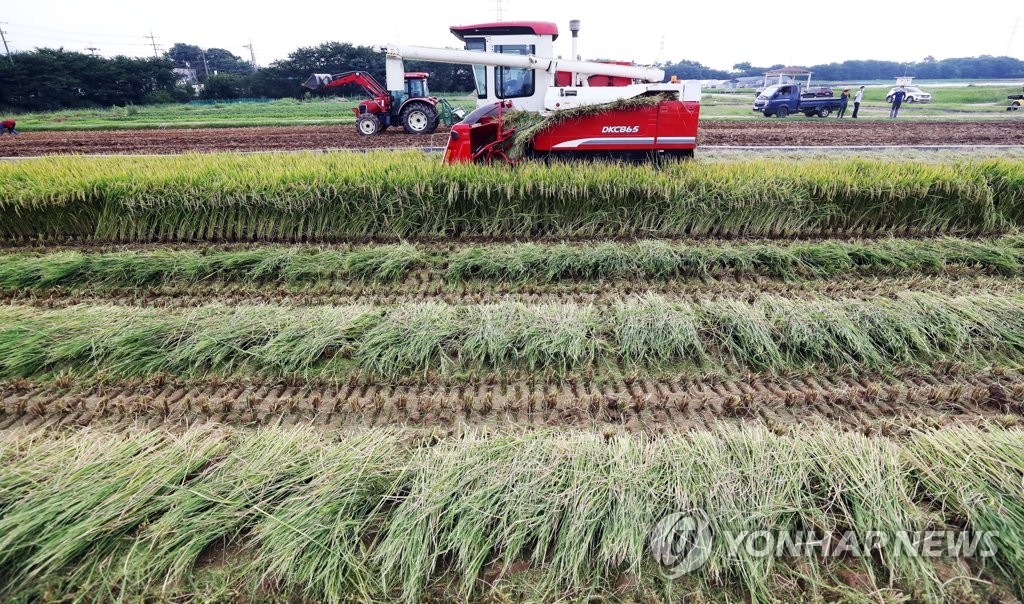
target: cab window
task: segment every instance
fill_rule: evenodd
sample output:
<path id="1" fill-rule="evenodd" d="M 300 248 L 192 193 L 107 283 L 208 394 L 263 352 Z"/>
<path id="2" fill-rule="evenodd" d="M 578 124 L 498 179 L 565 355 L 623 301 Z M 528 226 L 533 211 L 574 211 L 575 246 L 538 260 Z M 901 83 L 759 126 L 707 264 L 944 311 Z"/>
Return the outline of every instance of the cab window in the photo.
<path id="1" fill-rule="evenodd" d="M 487 98 L 487 70 L 486 66 L 478 65 L 474 65 L 473 69 L 478 98 L 484 99 Z M 466 50 L 483 52 L 486 50 L 485 45 L 485 40 L 482 38 L 470 38 L 466 40 Z"/>
<path id="2" fill-rule="evenodd" d="M 511 67 L 495 67 L 496 96 L 501 99 L 528 97 L 533 96 L 535 89 L 535 70 L 531 69 Z M 506 54 L 512 54 L 526 56 L 535 53 L 535 45 L 498 45 L 494 47 L 495 52 Z"/>
<path id="3" fill-rule="evenodd" d="M 425 87 L 425 83 L 423 79 L 410 79 L 406 81 L 406 91 L 410 98 L 423 98 L 428 96 Z"/>

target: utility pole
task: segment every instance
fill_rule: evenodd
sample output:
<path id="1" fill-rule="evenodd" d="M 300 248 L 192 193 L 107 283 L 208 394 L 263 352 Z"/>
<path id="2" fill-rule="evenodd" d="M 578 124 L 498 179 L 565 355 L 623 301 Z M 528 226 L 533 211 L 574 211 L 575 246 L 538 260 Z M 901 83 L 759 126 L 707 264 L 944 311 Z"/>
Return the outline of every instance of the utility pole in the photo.
<path id="1" fill-rule="evenodd" d="M 257 71 L 257 67 L 256 65 L 254 49 L 252 43 L 250 39 L 248 44 L 242 46 L 250 50 L 251 64 L 253 71 Z"/>
<path id="2" fill-rule="evenodd" d="M 496 20 L 499 22 L 503 21 L 503 0 L 494 0 L 496 4 Z"/>
<path id="3" fill-rule="evenodd" d="M 91 56 L 95 56 L 97 50 L 101 50 L 99 48 L 95 47 L 87 47 L 86 50 L 89 50 Z"/>
<path id="4" fill-rule="evenodd" d="M 205 51 L 204 49 L 201 49 L 201 54 L 203 61 L 204 69 L 206 78 L 208 79 L 209 77 L 209 70 L 206 56 Z"/>
<path id="5" fill-rule="evenodd" d="M 1019 15 L 1015 20 L 1013 28 L 1012 28 L 1007 47 L 1006 55 L 1010 57 L 1011 50 L 1012 52 L 1013 43 L 1020 21 Z"/>
<path id="6" fill-rule="evenodd" d="M 11 55 L 5 35 L 7 33 L 0 27 L 0 39 L 2 39 L 8 60 L 13 66 L 13 59 Z M 0 26 L 8 24 L 5 22 L 0 22 Z"/>
<path id="7" fill-rule="evenodd" d="M 157 45 L 155 41 L 155 37 L 151 28 L 149 36 L 142 36 L 150 39 L 154 54 L 155 57 L 159 57 Z"/>

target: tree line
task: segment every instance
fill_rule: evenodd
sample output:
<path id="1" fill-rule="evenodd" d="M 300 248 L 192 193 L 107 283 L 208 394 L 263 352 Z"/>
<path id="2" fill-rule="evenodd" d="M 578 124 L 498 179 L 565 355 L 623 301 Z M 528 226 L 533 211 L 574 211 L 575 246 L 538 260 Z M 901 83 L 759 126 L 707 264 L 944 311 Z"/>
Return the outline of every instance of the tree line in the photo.
<path id="1" fill-rule="evenodd" d="M 226 99 L 250 97 L 299 98 L 313 94 L 300 86 L 311 73 L 336 73 L 354 70 L 367 71 L 382 83 L 386 80 L 384 55 L 369 47 L 337 42 L 296 49 L 287 57 L 259 70 L 228 50 L 177 43 L 160 58 L 99 57 L 61 49 L 42 49 L 14 54 L 14 62 L 0 62 L 0 108 L 32 111 L 134 104 L 184 102 L 195 98 Z M 912 63 L 854 60 L 808 66 L 817 80 L 836 81 L 886 80 L 903 75 L 931 79 L 1024 78 L 1024 61 L 1015 58 L 986 56 L 937 60 L 931 57 Z M 431 91 L 462 93 L 474 90 L 471 66 L 408 61 L 406 70 L 430 72 Z M 667 75 L 685 79 L 728 79 L 745 76 L 758 76 L 779 65 L 760 67 L 747 62 L 734 65 L 731 71 L 713 69 L 693 60 L 660 63 Z M 328 93 L 361 96 L 364 92 L 357 86 Z M 196 78 L 180 78 L 174 68 L 192 70 Z"/>

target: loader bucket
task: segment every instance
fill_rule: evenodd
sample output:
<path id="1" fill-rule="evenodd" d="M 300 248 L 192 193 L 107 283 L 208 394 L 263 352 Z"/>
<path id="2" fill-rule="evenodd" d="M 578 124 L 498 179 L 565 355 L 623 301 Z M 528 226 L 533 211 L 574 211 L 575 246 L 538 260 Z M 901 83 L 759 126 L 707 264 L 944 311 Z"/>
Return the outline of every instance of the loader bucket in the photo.
<path id="1" fill-rule="evenodd" d="M 316 90 L 331 82 L 331 74 L 312 74 L 302 86 L 311 90 Z"/>

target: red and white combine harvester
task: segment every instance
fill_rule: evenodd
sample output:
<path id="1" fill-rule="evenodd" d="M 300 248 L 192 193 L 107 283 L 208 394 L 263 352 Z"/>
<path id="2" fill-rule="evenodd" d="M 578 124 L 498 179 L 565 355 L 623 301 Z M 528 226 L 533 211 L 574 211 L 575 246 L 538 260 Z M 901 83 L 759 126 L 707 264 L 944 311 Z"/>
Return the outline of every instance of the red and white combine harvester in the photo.
<path id="1" fill-rule="evenodd" d="M 509 161 L 507 153 L 516 138 L 516 120 L 502 119 L 510 111 L 531 112 L 547 119 L 544 127 L 532 135 L 522 155 L 530 157 L 607 158 L 635 160 L 692 156 L 696 145 L 701 90 L 697 82 L 664 81 L 665 73 L 660 69 L 627 63 L 580 61 L 577 52 L 579 21 L 571 21 L 572 60 L 555 59 L 554 42 L 559 36 L 556 24 L 545 22 L 504 22 L 450 27 L 451 32 L 466 45 L 464 50 L 398 45 L 379 48 L 386 54 L 387 91 L 408 100 L 404 60 L 412 60 L 472 65 L 476 84 L 477 108 L 452 128 L 444 156 L 445 163 Z"/>

